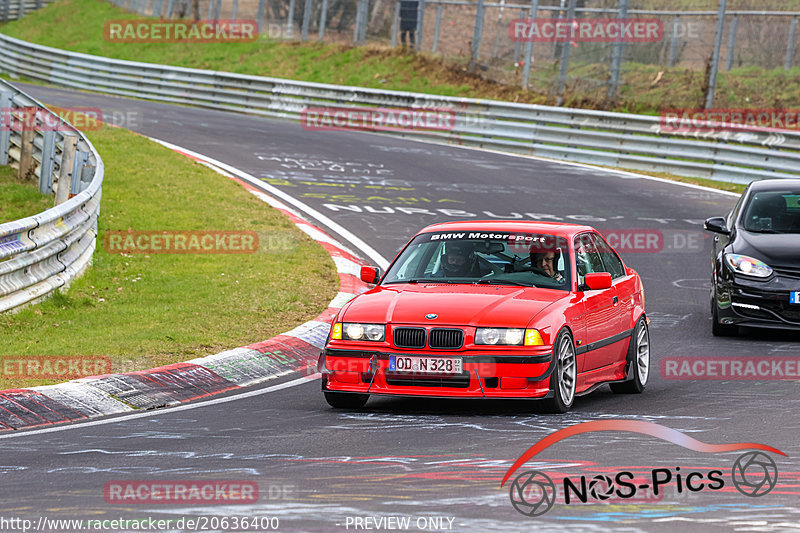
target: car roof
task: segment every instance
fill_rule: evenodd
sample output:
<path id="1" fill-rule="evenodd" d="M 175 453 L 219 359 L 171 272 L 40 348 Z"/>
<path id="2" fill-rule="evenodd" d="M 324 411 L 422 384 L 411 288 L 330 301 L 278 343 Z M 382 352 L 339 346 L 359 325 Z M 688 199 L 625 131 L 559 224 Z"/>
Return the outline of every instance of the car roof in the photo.
<path id="1" fill-rule="evenodd" d="M 500 220 L 473 220 L 469 221 L 458 221 L 439 223 L 428 226 L 419 231 L 418 234 L 445 231 L 479 231 L 484 232 L 491 231 L 537 233 L 542 233 L 568 237 L 587 231 L 596 231 L 593 227 L 585 225 L 560 222 L 540 221 Z"/>
<path id="2" fill-rule="evenodd" d="M 800 189 L 800 179 L 766 179 L 752 182 L 750 185 L 750 190 L 754 192 L 770 191 L 774 191 L 790 189 Z"/>

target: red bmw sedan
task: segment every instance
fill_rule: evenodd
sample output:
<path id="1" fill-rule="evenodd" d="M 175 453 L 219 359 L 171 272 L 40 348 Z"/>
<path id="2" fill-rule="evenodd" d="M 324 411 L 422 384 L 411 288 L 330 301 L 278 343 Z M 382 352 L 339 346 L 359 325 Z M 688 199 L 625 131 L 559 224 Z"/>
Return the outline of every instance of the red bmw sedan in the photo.
<path id="1" fill-rule="evenodd" d="M 650 362 L 650 343 L 642 281 L 597 231 L 588 226 L 547 222 L 507 221 L 444 222 L 423 228 L 401 251 L 383 275 L 376 267 L 362 267 L 361 279 L 377 286 L 347 302 L 335 319 L 319 364 L 326 401 L 335 408 L 357 408 L 364 405 L 371 394 L 404 396 L 543 399 L 549 412 L 567 412 L 577 395 L 586 394 L 606 383 L 617 393 L 642 393 L 648 380 Z"/>

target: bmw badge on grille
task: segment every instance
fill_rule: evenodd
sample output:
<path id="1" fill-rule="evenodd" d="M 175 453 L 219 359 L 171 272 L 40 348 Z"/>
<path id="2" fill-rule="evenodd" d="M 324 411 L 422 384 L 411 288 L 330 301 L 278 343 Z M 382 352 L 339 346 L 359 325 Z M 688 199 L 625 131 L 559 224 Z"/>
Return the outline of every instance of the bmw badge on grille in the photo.
<path id="1" fill-rule="evenodd" d="M 438 318 L 438 315 L 433 313 L 430 313 L 425 315 L 425 318 L 431 320 Z"/>

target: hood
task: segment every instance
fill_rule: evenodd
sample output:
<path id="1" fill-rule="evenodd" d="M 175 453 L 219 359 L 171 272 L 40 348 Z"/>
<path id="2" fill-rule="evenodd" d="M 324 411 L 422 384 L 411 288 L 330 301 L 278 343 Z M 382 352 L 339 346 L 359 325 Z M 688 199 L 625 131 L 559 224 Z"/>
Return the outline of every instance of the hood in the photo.
<path id="1" fill-rule="evenodd" d="M 752 256 L 763 261 L 771 267 L 796 269 L 800 264 L 800 234 L 776 234 L 756 233 L 739 230 L 732 247 L 734 253 Z"/>
<path id="2" fill-rule="evenodd" d="M 534 316 L 556 301 L 569 297 L 569 291 L 506 286 L 478 286 L 469 284 L 435 285 L 421 285 L 403 284 L 397 285 L 380 286 L 355 298 L 347 307 L 340 320 L 350 322 L 370 322 L 379 323 L 464 326 L 526 327 Z M 429 320 L 424 316 L 430 313 L 438 315 L 437 319 Z"/>

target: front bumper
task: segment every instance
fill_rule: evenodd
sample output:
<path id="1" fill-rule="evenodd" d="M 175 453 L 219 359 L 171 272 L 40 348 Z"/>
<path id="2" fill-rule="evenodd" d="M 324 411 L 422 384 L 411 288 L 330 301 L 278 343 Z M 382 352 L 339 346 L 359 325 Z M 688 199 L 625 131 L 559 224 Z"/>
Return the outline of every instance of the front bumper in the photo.
<path id="1" fill-rule="evenodd" d="M 753 327 L 800 330 L 800 304 L 791 304 L 789 298 L 790 292 L 800 291 L 800 279 L 778 274 L 768 281 L 756 281 L 737 276 L 731 279 L 718 282 L 715 288 L 717 312 L 721 323 Z"/>
<path id="2" fill-rule="evenodd" d="M 321 389 L 329 391 L 385 395 L 463 398 L 544 398 L 550 394 L 549 381 L 553 368 L 552 347 L 537 347 L 535 352 L 527 355 L 494 353 L 489 354 L 440 353 L 420 352 L 386 352 L 334 349 L 326 348 L 320 357 L 319 369 L 323 376 Z M 432 357 L 457 357 L 463 360 L 463 373 L 450 375 L 398 373 L 389 370 L 389 359 L 391 355 L 420 355 Z"/>

